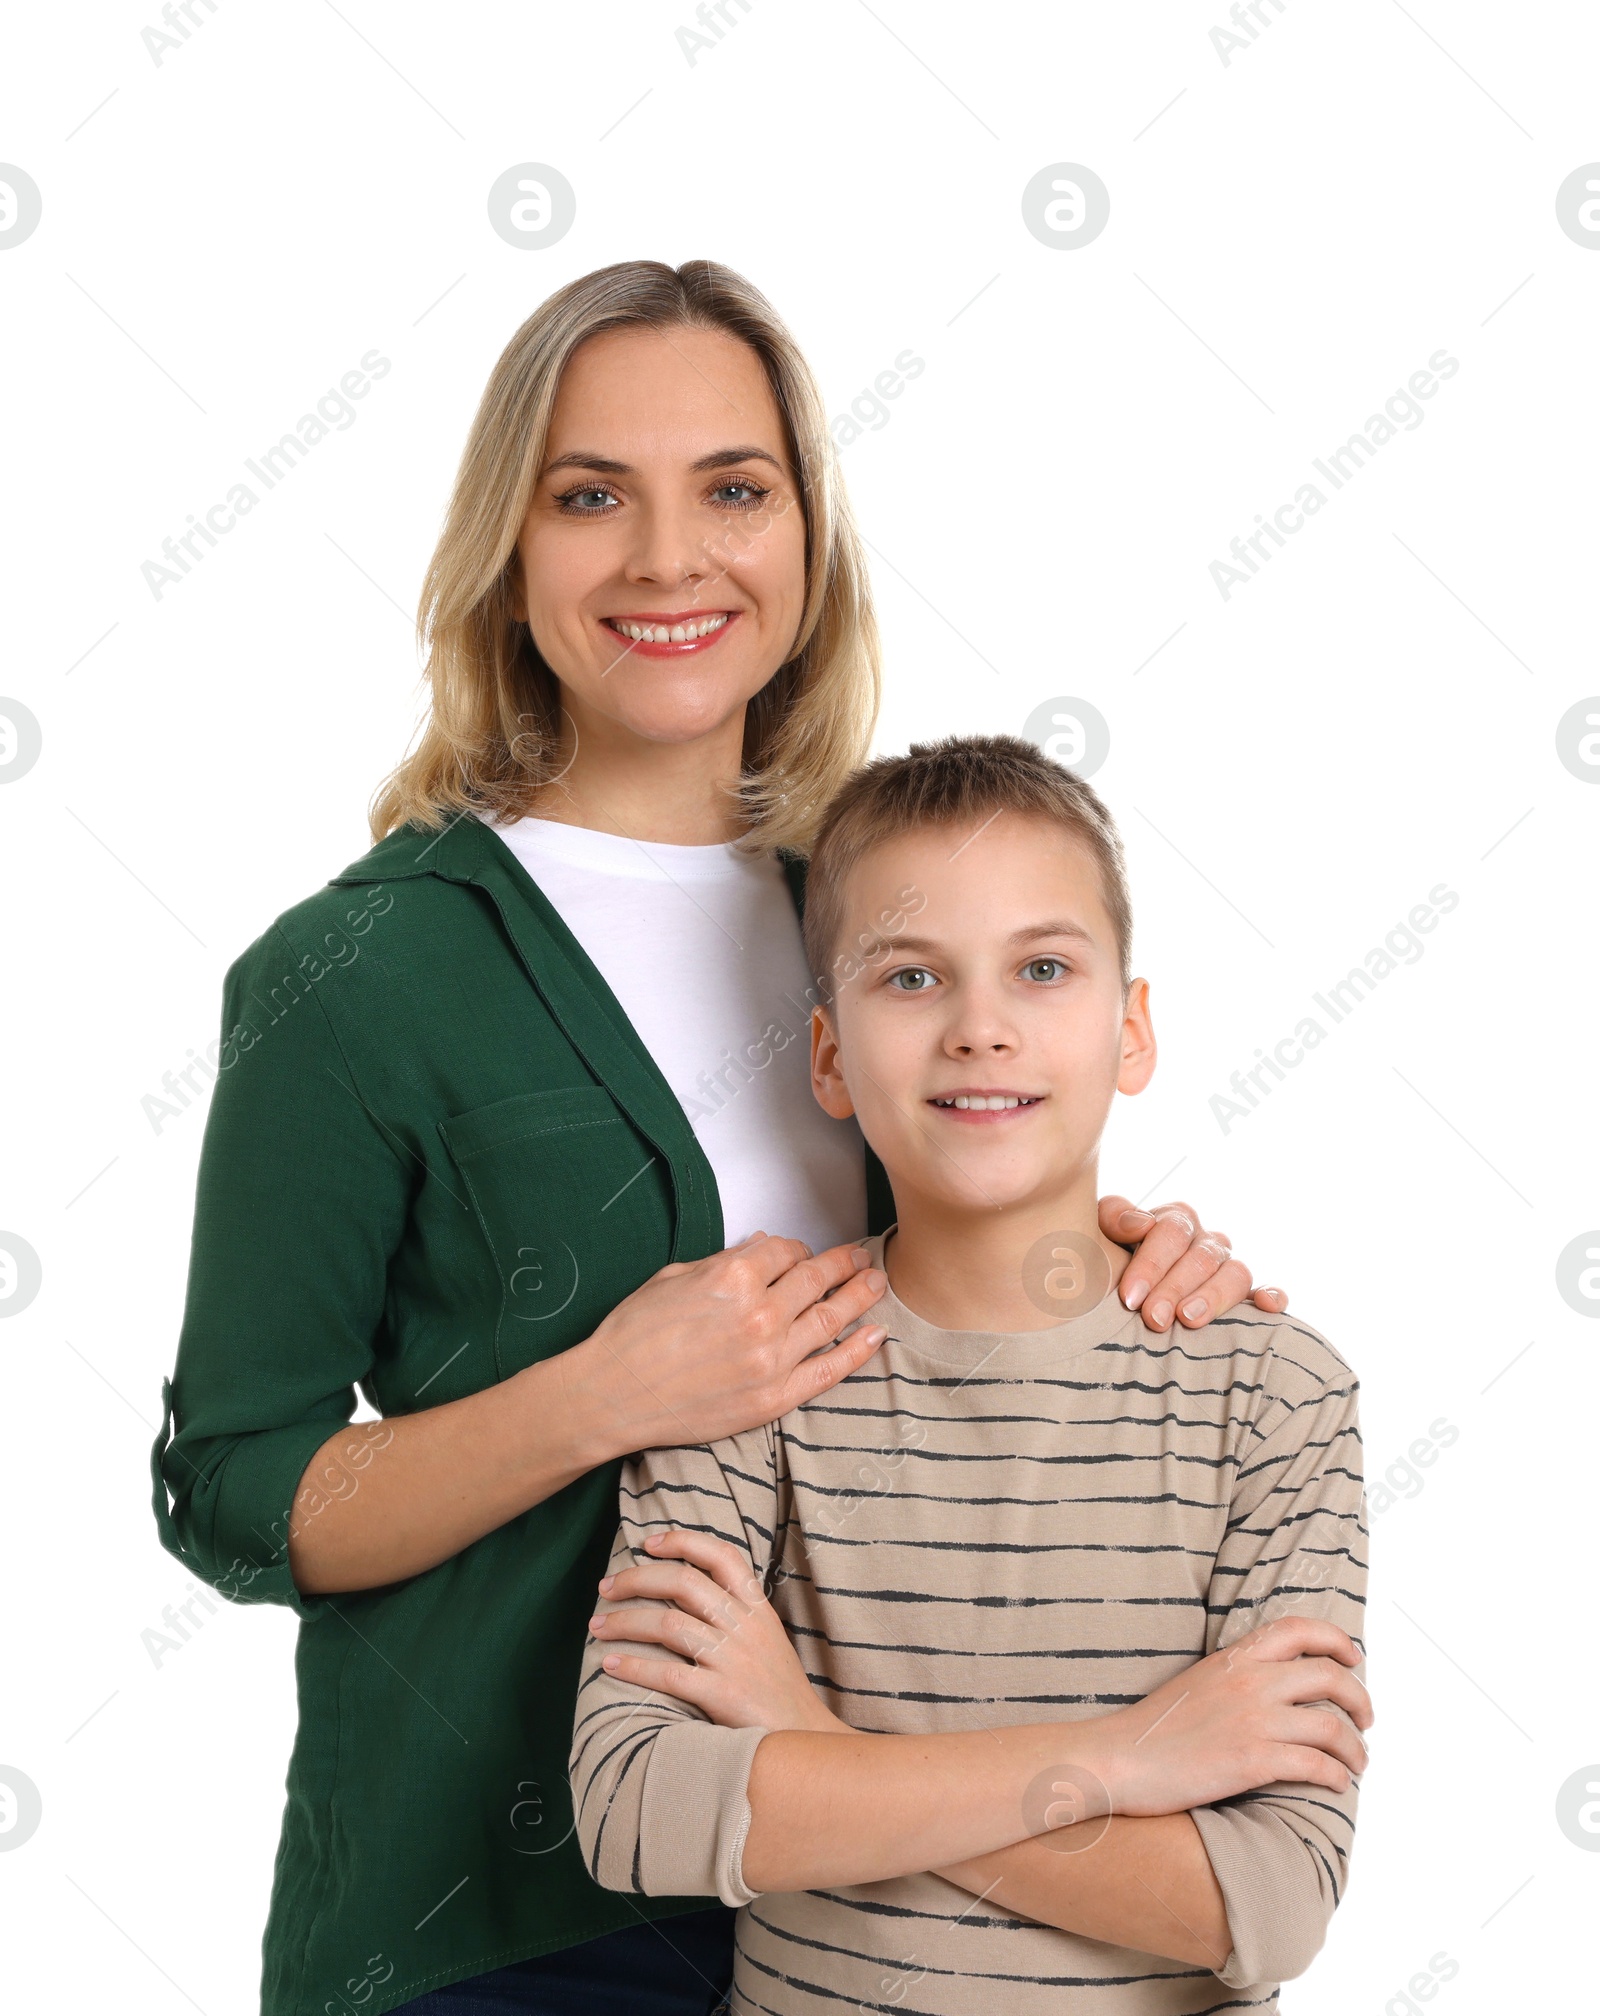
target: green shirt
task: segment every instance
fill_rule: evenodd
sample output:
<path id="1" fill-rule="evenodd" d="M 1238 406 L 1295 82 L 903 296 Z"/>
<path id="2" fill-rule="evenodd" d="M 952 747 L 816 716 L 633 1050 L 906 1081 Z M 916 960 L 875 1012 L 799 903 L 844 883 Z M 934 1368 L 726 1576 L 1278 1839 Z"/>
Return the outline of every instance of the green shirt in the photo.
<path id="1" fill-rule="evenodd" d="M 432 1988 L 639 1922 L 707 1906 L 705 1897 L 626 1899 L 591 1882 L 574 1839 L 566 1765 L 585 1629 L 616 1530 L 619 1461 L 607 1463 L 426 1573 L 378 1590 L 306 1598 L 292 1584 L 285 1547 L 290 1509 L 310 1459 L 353 1413 L 355 1386 L 386 1417 L 461 1399 L 573 1345 L 662 1265 L 719 1250 L 724 1226 L 713 1173 L 684 1113 L 611 992 L 538 887 L 495 833 L 469 815 L 437 835 L 401 827 L 314 896 L 286 911 L 228 970 L 216 1081 L 201 1156 L 184 1322 L 151 1466 L 161 1541 L 191 1571 L 235 1601 L 281 1601 L 297 1612 L 298 1723 L 264 1945 L 262 2016 L 378 2015 Z M 320 1481 L 328 1497 L 349 1496 L 385 1454 L 379 1445 Z M 873 1228 L 888 1222 L 886 1184 L 869 1156 Z"/>

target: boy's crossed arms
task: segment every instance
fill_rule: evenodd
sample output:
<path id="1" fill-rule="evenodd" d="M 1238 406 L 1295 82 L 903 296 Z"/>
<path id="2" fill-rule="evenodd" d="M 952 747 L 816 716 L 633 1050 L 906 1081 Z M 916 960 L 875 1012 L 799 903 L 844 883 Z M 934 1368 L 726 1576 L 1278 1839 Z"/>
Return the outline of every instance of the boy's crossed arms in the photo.
<path id="1" fill-rule="evenodd" d="M 1355 1380 L 1314 1333 L 1253 1312 L 1221 1350 L 1152 1335 L 1113 1308 L 1100 1344 L 1027 1377 L 930 1377 L 903 1337 L 918 1322 L 889 1298 L 872 1317 L 892 1331 L 881 1355 L 812 1407 L 713 1446 L 648 1452 L 627 1466 L 621 1526 L 579 1696 L 572 1763 L 577 1830 L 593 1875 L 608 1887 L 756 1903 L 741 1922 L 741 1961 L 770 2009 L 809 2009 L 844 1986 L 861 1999 L 923 2009 L 962 2008 L 960 1983 L 1002 1972 L 1017 2011 L 1053 1982 L 1097 1989 L 1110 2009 L 1215 2008 L 1216 1982 L 1261 1988 L 1305 1969 L 1344 1888 L 1370 1707 L 1355 1673 L 1365 1567 Z M 858 1484 L 867 1450 L 892 1481 L 863 1495 Z"/>

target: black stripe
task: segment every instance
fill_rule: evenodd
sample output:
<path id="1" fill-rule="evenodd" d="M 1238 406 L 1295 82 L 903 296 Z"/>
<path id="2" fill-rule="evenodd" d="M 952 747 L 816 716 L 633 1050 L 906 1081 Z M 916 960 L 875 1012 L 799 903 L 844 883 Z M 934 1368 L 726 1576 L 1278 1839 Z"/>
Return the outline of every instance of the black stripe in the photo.
<path id="1" fill-rule="evenodd" d="M 968 1555 L 1005 1554 L 1032 1557 L 1038 1555 L 1081 1552 L 1122 1555 L 1190 1555 L 1212 1562 L 1215 1558 L 1214 1548 L 1184 1546 L 1179 1543 L 1058 1543 L 970 1542 L 904 1538 L 889 1535 L 865 1537 L 806 1530 L 806 1539 L 811 1544 L 837 1544 L 846 1546 L 918 1549 Z"/>
<path id="2" fill-rule="evenodd" d="M 948 1647 L 902 1643 L 887 1648 L 877 1641 L 851 1641 L 830 1636 L 819 1629 L 786 1622 L 785 1627 L 791 1638 L 803 1638 L 820 1641 L 834 1651 L 855 1650 L 931 1658 L 998 1659 L 1107 1659 L 1140 1658 L 1166 1660 L 1177 1658 L 1193 1662 L 1206 1655 L 1203 1647 L 1191 1643 L 1177 1646 L 1115 1648 L 1049 1646 L 1037 1649 L 998 1649 L 991 1647 Z M 1196 1611 L 1204 1609 L 1196 1599 Z"/>
<path id="3" fill-rule="evenodd" d="M 1004 1708 L 1037 1705 L 1095 1705 L 1113 1707 L 1133 1705 L 1145 1699 L 1145 1692 L 1123 1694 L 1102 1690 L 1081 1693 L 1011 1694 L 991 1696 L 936 1692 L 929 1690 L 903 1690 L 850 1686 L 824 1674 L 808 1672 L 807 1676 L 813 1686 L 856 1698 L 915 1703 L 920 1705 Z"/>
<path id="4" fill-rule="evenodd" d="M 1252 1527 L 1241 1522 L 1263 1509 L 1258 1505 L 1226 1528 L 1225 1538 L 1236 1534 L 1266 1539 L 1296 1523 L 1305 1523 L 1315 1518 L 1324 1517 L 1359 1522 L 1359 1514 L 1353 1506 L 1347 1509 L 1328 1504 L 1312 1506 L 1302 1511 L 1286 1513 L 1266 1527 Z"/>
<path id="5" fill-rule="evenodd" d="M 604 1833 L 623 1782 L 636 1759 L 654 1740 L 656 1732 L 652 1730 L 644 1733 L 624 1761 L 614 1781 L 596 1832 L 594 1862 L 596 1880 L 599 1881 Z M 640 1833 L 636 1828 L 631 1866 L 632 1887 L 642 1895 L 638 1879 L 641 1838 Z"/>
<path id="6" fill-rule="evenodd" d="M 1325 1800 L 1301 1793 L 1252 1791 L 1235 1797 L 1229 1804 L 1265 1803 L 1269 1804 L 1292 1803 L 1314 1807 L 1335 1816 L 1345 1823 L 1353 1837 L 1354 1819 L 1346 1810 Z M 1342 1857 L 1344 1851 L 1335 1843 L 1330 1843 Z"/>
<path id="7" fill-rule="evenodd" d="M 1128 1975 L 1047 1975 L 940 1967 L 914 1959 L 908 1967 L 920 1975 L 936 1974 L 952 1980 L 1007 1983 L 1050 1988 L 1140 1986 L 1155 1982 L 1207 1978 L 1211 1970 L 1173 1967 L 1170 1971 L 1149 1971 Z M 838 1957 L 862 1961 L 876 1970 L 906 1965 L 880 1956 L 818 1940 L 805 1938 L 763 1918 L 753 1905 L 744 1907 L 751 1920 L 769 1935 L 807 1949 Z M 790 1985 L 815 1986 L 795 1982 L 741 1949 L 742 1956 L 774 1978 L 789 1981 Z M 879 2005 L 891 2009 L 906 2010 L 904 2001 Z M 837 2000 L 855 1999 L 818 1990 Z M 953 1917 L 945 1922 L 954 1929 L 956 1922 Z"/>
<path id="8" fill-rule="evenodd" d="M 1365 1596 L 1336 1584 L 1306 1585 L 1283 1583 L 1274 1585 L 1257 1596 L 1245 1598 L 1237 1594 L 1231 1602 L 1205 1605 L 1209 1615 L 1227 1616 L 1238 1609 L 1255 1610 L 1282 1596 L 1303 1594 L 1324 1596 L 1335 1594 L 1346 1598 L 1360 1611 L 1364 1609 Z"/>
<path id="9" fill-rule="evenodd" d="M 1017 1506 L 1035 1509 L 1045 1503 L 1074 1509 L 1094 1505 L 1113 1505 L 1151 1507 L 1171 1505 L 1215 1514 L 1224 1509 L 1221 1500 L 1191 1500 L 1174 1491 L 1155 1493 L 1087 1494 L 1043 1500 L 1036 1496 L 979 1495 L 963 1493 L 958 1502 L 945 1493 L 908 1491 L 897 1484 L 892 1495 L 896 1502 L 918 1502 L 949 1506 L 955 1501 L 964 1507 Z M 854 1486 L 821 1484 L 812 1479 L 796 1476 L 792 1481 L 795 1493 L 804 1490 L 820 1497 L 863 1497 L 862 1493 Z"/>
<path id="10" fill-rule="evenodd" d="M 1154 1396 L 1173 1391 L 1185 1398 L 1217 1397 L 1224 1398 L 1266 1390 L 1262 1385 L 1236 1381 L 1223 1388 L 1189 1388 L 1174 1380 L 1155 1385 L 1135 1379 L 1118 1381 L 1053 1378 L 1037 1375 L 980 1378 L 972 1375 L 940 1375 L 917 1378 L 903 1373 L 883 1374 L 862 1371 L 851 1375 L 835 1391 L 849 1391 L 858 1387 L 874 1385 L 972 1390 L 1003 1387 L 1013 1392 L 1019 1384 L 1087 1393 L 1137 1391 Z M 883 1411 L 896 1411 L 892 1400 Z M 796 1411 L 809 1414 L 809 1405 Z"/>
<path id="11" fill-rule="evenodd" d="M 1274 1316 L 1261 1311 L 1265 1321 L 1252 1321 L 1244 1317 L 1232 1315 L 1220 1315 L 1212 1319 L 1211 1329 L 1239 1327 L 1256 1330 L 1266 1328 L 1284 1330 L 1313 1342 L 1329 1354 L 1342 1369 L 1349 1371 L 1349 1367 L 1328 1340 L 1310 1328 L 1293 1323 L 1285 1316 Z M 1302 1370 L 1308 1369 L 1279 1351 L 1278 1356 Z"/>
<path id="12" fill-rule="evenodd" d="M 1168 1606 L 1194 1607 L 1200 1600 L 1194 1595 L 1117 1596 L 1081 1595 L 1012 1597 L 976 1594 L 952 1594 L 892 1589 L 853 1590 L 821 1583 L 797 1568 L 789 1579 L 808 1584 L 816 1594 L 846 1601 L 921 1602 L 933 1604 L 955 1604 L 972 1608 L 1030 1608 L 1057 1605 L 1093 1605 L 1102 1608 Z"/>
<path id="13" fill-rule="evenodd" d="M 662 1519 L 656 1520 L 638 1519 L 632 1522 L 642 1531 L 653 1529 L 667 1530 L 675 1528 L 710 1535 L 726 1541 L 742 1553 L 748 1555 L 748 1547 L 742 1536 L 736 1536 L 720 1528 L 702 1521 L 687 1522 L 683 1520 Z M 641 1561 L 648 1561 L 656 1557 L 641 1553 L 637 1558 Z"/>
<path id="14" fill-rule="evenodd" d="M 1211 1458 L 1176 1451 L 1083 1453 L 1047 1455 L 1026 1451 L 1002 1451 L 978 1454 L 938 1451 L 920 1447 L 906 1447 L 895 1452 L 898 1456 L 941 1462 L 1017 1464 L 1027 1462 L 1055 1465 L 1098 1465 L 1116 1463 L 1156 1463 L 1167 1461 L 1199 1465 L 1215 1471 L 1233 1468 L 1238 1459 L 1233 1455 Z M 784 1438 L 792 1446 L 813 1454 L 828 1455 L 858 1454 L 876 1456 L 878 1450 L 859 1445 L 832 1445 L 806 1442 L 790 1432 Z"/>
<path id="15" fill-rule="evenodd" d="M 616 1704 L 619 1709 L 626 1710 L 631 1727 L 598 1761 L 589 1772 L 577 1816 L 580 1821 L 590 1793 L 598 1783 L 605 1766 L 630 1739 L 631 1735 L 641 1728 L 646 1736 L 652 1737 L 676 1718 L 663 1717 L 653 1722 L 641 1724 L 635 1719 L 637 1707 L 646 1698 L 641 1692 L 638 1703 L 630 1704 L 620 1700 Z"/>

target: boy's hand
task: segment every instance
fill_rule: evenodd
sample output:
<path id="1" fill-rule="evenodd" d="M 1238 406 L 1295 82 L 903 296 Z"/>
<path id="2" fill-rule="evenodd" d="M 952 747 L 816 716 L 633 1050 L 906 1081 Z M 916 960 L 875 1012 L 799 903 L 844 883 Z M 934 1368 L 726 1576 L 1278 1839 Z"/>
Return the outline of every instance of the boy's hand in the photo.
<path id="1" fill-rule="evenodd" d="M 817 1697 L 748 1560 L 730 1545 L 705 1534 L 673 1529 L 647 1537 L 651 1560 L 605 1577 L 598 1586 L 604 1599 L 630 1606 L 598 1615 L 589 1624 L 595 1639 L 652 1642 L 682 1657 L 660 1661 L 631 1654 L 608 1654 L 602 1663 L 614 1677 L 689 1702 L 720 1726 L 835 1733 L 846 1730 Z"/>
<path id="2" fill-rule="evenodd" d="M 1109 1792 L 1113 1812 L 1152 1816 L 1194 1809 L 1279 1781 L 1315 1783 L 1341 1795 L 1366 1767 L 1367 1751 L 1356 1730 L 1370 1728 L 1373 1717 L 1367 1688 L 1352 1670 L 1363 1656 L 1345 1632 L 1325 1620 L 1287 1616 L 1260 1626 L 1167 1681 L 1137 1705 L 1080 1725 L 1090 1744 L 1090 1761 Z M 1355 1729 L 1333 1710 L 1342 1707 Z"/>
<path id="3" fill-rule="evenodd" d="M 1141 1310 L 1147 1328 L 1157 1332 L 1168 1329 L 1176 1317 L 1186 1328 L 1197 1329 L 1247 1297 L 1264 1312 L 1283 1313 L 1289 1300 L 1282 1289 L 1252 1286 L 1250 1270 L 1232 1257 L 1228 1235 L 1203 1229 L 1194 1208 L 1180 1201 L 1146 1210 L 1114 1194 L 1099 1200 L 1099 1222 L 1102 1233 L 1114 1242 L 1135 1248 L 1117 1288 L 1126 1307 Z"/>

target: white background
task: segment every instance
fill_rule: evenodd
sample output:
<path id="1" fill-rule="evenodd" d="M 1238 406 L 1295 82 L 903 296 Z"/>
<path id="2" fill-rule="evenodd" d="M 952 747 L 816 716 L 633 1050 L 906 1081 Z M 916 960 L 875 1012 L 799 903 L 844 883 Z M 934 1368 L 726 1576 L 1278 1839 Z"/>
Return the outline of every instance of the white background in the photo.
<path id="1" fill-rule="evenodd" d="M 1088 699 L 1111 725 L 1100 787 L 1122 820 L 1164 1054 L 1155 1085 L 1112 1122 L 1105 1187 L 1190 1198 L 1361 1372 L 1370 1485 L 1441 1419 L 1459 1432 L 1372 1523 L 1371 1675 L 1380 1710 L 1351 1891 L 1318 1964 L 1282 2000 L 1298 2016 L 1384 2010 L 1435 1954 L 1458 1963 L 1435 2004 L 1452 2015 L 1575 2003 L 1590 1967 L 1599 1862 L 1557 1828 L 1557 1789 L 1600 1756 L 1594 1677 L 1595 1324 L 1557 1295 L 1556 1255 L 1600 1220 L 1594 1160 L 1595 786 L 1557 761 L 1556 722 L 1600 687 L 1593 639 L 1599 255 L 1557 228 L 1557 185 L 1600 154 L 1600 19 L 1587 7 L 1289 0 L 1224 64 L 1220 0 L 1050 7 L 755 0 L 693 64 L 678 45 L 688 0 L 587 7 L 219 2 L 158 65 L 140 40 L 156 12 L 83 0 L 10 20 L 0 150 L 43 190 L 41 227 L 3 257 L 6 648 L 0 688 L 42 724 L 41 760 L 0 790 L 6 1019 L 1 1224 L 42 1256 L 38 1299 L 0 1327 L 6 1603 L 1 1761 L 40 1787 L 43 1824 L 0 1864 L 5 1990 L 17 2009 L 251 2012 L 293 1717 L 289 1615 L 225 1607 L 157 1669 L 139 1636 L 190 1584 L 155 1541 L 146 1458 L 181 1315 L 201 1105 L 154 1129 L 140 1101 L 216 1035 L 223 970 L 275 915 L 366 850 L 366 799 L 408 741 L 420 702 L 410 616 L 482 381 L 517 324 L 558 283 L 620 257 L 716 257 L 748 273 L 790 322 L 838 414 L 908 347 L 927 368 L 844 453 L 888 641 L 882 748 L 947 730 L 1014 728 L 1052 697 Z M 375 346 L 394 367 L 335 433 L 157 601 L 140 567 Z M 1207 570 L 1441 347 L 1461 366 L 1400 435 L 1226 601 Z M 1441 881 L 1459 906 L 1268 1098 L 1224 1131 L 1208 1103 Z M 577 190 L 576 226 L 549 250 L 513 249 L 488 228 L 488 186 L 523 161 L 555 164 Z M 1023 228 L 1023 185 L 1054 162 L 1086 163 L 1110 188 L 1110 226 L 1091 246 L 1047 248 Z"/>

